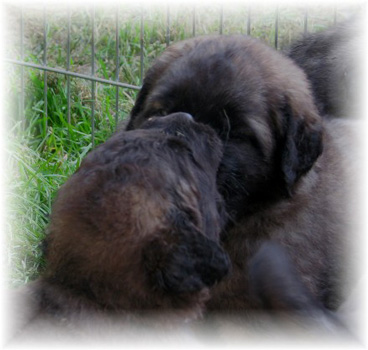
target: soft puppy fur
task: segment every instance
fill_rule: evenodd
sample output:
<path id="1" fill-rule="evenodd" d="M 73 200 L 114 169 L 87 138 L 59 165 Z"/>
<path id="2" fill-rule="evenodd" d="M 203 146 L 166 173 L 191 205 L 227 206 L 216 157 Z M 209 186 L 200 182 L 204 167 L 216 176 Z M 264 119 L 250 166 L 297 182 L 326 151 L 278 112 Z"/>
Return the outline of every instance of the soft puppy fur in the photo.
<path id="1" fill-rule="evenodd" d="M 219 236 L 226 219 L 223 201 L 216 188 L 216 173 L 222 154 L 222 143 L 210 127 L 194 122 L 190 114 L 178 113 L 162 118 L 151 118 L 138 130 L 126 132 L 121 130 L 86 156 L 79 168 L 60 189 L 52 209 L 46 244 L 46 270 L 38 280 L 21 292 L 28 298 L 28 320 L 22 320 L 25 326 L 33 326 L 35 318 L 52 320 L 71 327 L 74 321 L 88 322 L 97 315 L 139 315 L 161 313 L 176 315 L 179 320 L 195 319 L 201 316 L 204 305 L 209 296 L 208 289 L 228 274 L 230 263 L 227 253 L 219 246 Z"/>
<path id="2" fill-rule="evenodd" d="M 346 21 L 324 31 L 312 34 L 308 34 L 296 42 L 287 50 L 287 54 L 303 69 L 311 83 L 314 99 L 319 110 L 322 115 L 351 118 L 357 118 L 361 116 L 362 110 L 362 91 L 364 91 L 363 81 L 366 53 L 365 16 L 356 16 Z"/>
<path id="3" fill-rule="evenodd" d="M 303 296 L 297 294 L 306 289 L 305 298 L 315 300 L 309 304 L 335 310 L 340 304 L 353 275 L 352 266 L 347 258 L 353 236 L 355 206 L 351 203 L 359 170 L 355 164 L 361 164 L 353 147 L 354 132 L 346 122 L 322 120 L 314 103 L 308 80 L 302 70 L 290 59 L 255 39 L 241 35 L 202 37 L 187 40 L 170 46 L 147 72 L 143 85 L 131 114 L 128 130 L 140 128 L 147 118 L 178 112 L 189 112 L 196 121 L 210 125 L 224 142 L 224 150 L 217 176 L 217 185 L 225 200 L 229 218 L 221 240 L 232 261 L 233 273 L 211 289 L 211 297 L 206 306 L 211 310 L 243 310 L 272 308 L 282 304 L 284 308 L 294 310 Z M 259 277 L 254 276 L 258 268 L 252 266 L 252 282 L 249 277 L 250 260 L 262 244 L 271 240 L 286 254 L 288 263 L 275 264 L 281 269 Z M 286 275 L 291 265 L 297 280 L 290 284 L 299 287 L 279 295 L 283 303 L 262 301 L 262 295 L 272 295 L 269 290 L 265 293 L 250 285 L 253 281 L 263 288 L 267 278 L 277 281 L 277 274 Z M 281 291 L 275 286 L 275 296 Z"/>

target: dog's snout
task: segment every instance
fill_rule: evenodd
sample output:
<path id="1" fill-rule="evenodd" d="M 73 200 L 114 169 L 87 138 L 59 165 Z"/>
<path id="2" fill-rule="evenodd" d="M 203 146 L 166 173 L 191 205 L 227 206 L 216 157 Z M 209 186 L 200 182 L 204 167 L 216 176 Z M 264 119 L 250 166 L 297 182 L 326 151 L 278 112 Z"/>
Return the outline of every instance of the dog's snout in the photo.
<path id="1" fill-rule="evenodd" d="M 174 113 L 170 115 L 168 115 L 168 117 L 175 118 L 185 118 L 189 120 L 194 121 L 194 119 L 192 115 L 188 113 L 184 112 L 177 112 L 175 113 Z"/>
<path id="2" fill-rule="evenodd" d="M 187 113 L 182 113 L 183 117 L 185 117 L 190 120 L 193 120 L 193 116 L 191 114 Z"/>

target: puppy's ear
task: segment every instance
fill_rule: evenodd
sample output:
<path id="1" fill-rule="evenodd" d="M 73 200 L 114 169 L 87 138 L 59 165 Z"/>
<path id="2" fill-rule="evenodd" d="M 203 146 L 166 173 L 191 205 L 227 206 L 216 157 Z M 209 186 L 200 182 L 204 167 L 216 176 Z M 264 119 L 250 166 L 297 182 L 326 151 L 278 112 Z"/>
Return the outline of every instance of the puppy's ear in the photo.
<path id="1" fill-rule="evenodd" d="M 286 193 L 290 196 L 293 192 L 294 185 L 298 180 L 302 176 L 308 172 L 322 152 L 323 147 L 322 140 L 322 122 L 320 118 L 317 114 L 313 114 L 313 117 L 309 118 L 303 116 L 295 115 L 296 113 L 292 111 L 290 106 L 286 106 L 283 112 L 284 123 L 283 127 L 284 133 L 280 155 L 281 161 L 281 169 L 282 175 L 286 188 Z"/>
<path id="2" fill-rule="evenodd" d="M 146 78 L 142 87 L 138 94 L 136 101 L 131 111 L 130 115 L 130 119 L 126 127 L 126 130 L 130 130 L 134 129 L 134 122 L 136 118 L 137 114 L 138 116 L 144 108 L 145 103 L 151 89 L 152 83 Z"/>

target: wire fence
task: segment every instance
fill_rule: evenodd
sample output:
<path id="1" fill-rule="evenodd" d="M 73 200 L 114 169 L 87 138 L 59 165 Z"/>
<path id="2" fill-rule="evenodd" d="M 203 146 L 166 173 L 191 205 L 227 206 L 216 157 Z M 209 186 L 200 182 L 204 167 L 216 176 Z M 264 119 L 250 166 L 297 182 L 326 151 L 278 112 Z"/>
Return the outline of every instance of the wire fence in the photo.
<path id="1" fill-rule="evenodd" d="M 24 1 L 22 6 L 9 0 L 5 10 L 6 46 L 4 52 L 6 56 L 4 115 L 8 116 L 6 138 L 6 162 L 5 181 L 8 187 L 4 194 L 7 205 L 6 228 L 9 247 L 5 260 L 11 269 L 9 277 L 11 285 L 18 286 L 36 278 L 43 264 L 40 243 L 44 239 L 52 203 L 59 188 L 76 169 L 93 146 L 103 142 L 108 138 L 122 119 L 128 116 L 143 80 L 144 72 L 168 45 L 176 41 L 205 34 L 246 34 L 260 39 L 281 51 L 304 33 L 325 29 L 337 22 L 344 21 L 359 10 L 360 5 L 350 0 L 347 6 L 327 6 L 320 8 L 293 8 L 285 5 L 260 7 L 247 3 L 231 7 L 231 2 L 221 5 L 188 5 L 184 8 L 163 5 L 159 8 L 134 6 L 121 1 L 113 7 L 108 1 L 106 6 L 72 5 L 59 4 L 45 5 Z"/>
<path id="2" fill-rule="evenodd" d="M 146 68 L 145 63 L 145 18 L 146 10 L 142 8 L 139 15 L 140 25 L 139 41 L 140 49 L 139 59 L 140 63 L 140 84 L 133 84 L 123 81 L 118 68 L 124 55 L 121 51 L 119 37 L 121 33 L 121 10 L 116 3 L 114 20 L 115 32 L 115 56 L 114 60 L 116 66 L 114 78 L 103 78 L 96 75 L 96 23 L 95 19 L 96 13 L 95 6 L 90 6 L 89 13 L 91 23 L 90 44 L 91 55 L 90 60 L 91 74 L 76 72 L 71 70 L 71 14 L 72 10 L 69 6 L 67 10 L 66 59 L 63 68 L 50 66 L 47 54 L 49 47 L 47 5 L 43 5 L 43 36 L 42 40 L 43 50 L 42 62 L 31 62 L 26 56 L 24 47 L 25 25 L 25 6 L 15 9 L 20 12 L 19 21 L 20 51 L 17 58 L 6 58 L 6 62 L 20 67 L 19 98 L 19 117 L 25 122 L 26 117 L 24 112 L 25 98 L 25 69 L 35 69 L 44 72 L 44 96 L 43 111 L 46 121 L 47 129 L 48 111 L 48 73 L 55 73 L 60 74 L 66 78 L 66 88 L 67 104 L 65 113 L 69 124 L 71 121 L 72 95 L 71 78 L 82 79 L 91 83 L 91 108 L 92 144 L 94 144 L 95 124 L 95 115 L 96 87 L 97 83 L 105 84 L 115 88 L 115 120 L 117 125 L 121 111 L 119 107 L 120 89 L 126 89 L 134 91 L 139 90 L 142 82 L 144 72 Z M 253 11 L 255 6 L 245 5 L 246 10 L 243 20 L 242 33 L 257 36 L 253 21 L 255 17 Z M 273 45 L 276 49 L 280 49 L 280 15 L 283 11 L 277 5 L 274 10 L 273 25 Z M 165 42 L 167 47 L 172 41 L 172 8 L 166 4 Z M 217 33 L 226 35 L 225 28 L 225 5 L 220 5 L 217 10 L 218 24 Z M 189 12 L 191 17 L 191 25 L 190 36 L 198 36 L 198 8 L 194 6 Z M 304 34 L 309 31 L 310 12 L 308 8 L 302 9 L 303 16 L 300 22 Z M 330 11 L 331 15 L 330 24 L 337 24 L 338 7 L 334 5 Z"/>

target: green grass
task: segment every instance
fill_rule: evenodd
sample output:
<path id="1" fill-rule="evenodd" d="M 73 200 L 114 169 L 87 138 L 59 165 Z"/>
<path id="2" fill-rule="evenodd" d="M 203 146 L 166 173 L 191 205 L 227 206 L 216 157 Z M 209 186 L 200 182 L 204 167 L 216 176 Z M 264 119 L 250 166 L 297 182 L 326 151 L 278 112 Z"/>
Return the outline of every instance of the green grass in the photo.
<path id="1" fill-rule="evenodd" d="M 20 116 L 20 68 L 9 64 L 7 73 L 6 86 L 7 94 L 4 109 L 7 116 L 6 149 L 7 170 L 6 175 L 6 227 L 8 244 L 7 263 L 10 268 L 9 283 L 14 286 L 20 285 L 37 277 L 43 266 L 41 243 L 44 237 L 52 202 L 57 190 L 78 167 L 84 156 L 92 149 L 91 82 L 71 77 L 70 124 L 67 115 L 67 79 L 62 75 L 47 73 L 47 117 L 45 112 L 44 91 L 44 73 L 37 70 L 24 68 L 25 84 L 24 114 Z M 144 29 L 143 67 L 141 67 L 141 11 L 139 7 L 121 5 L 119 11 L 119 81 L 137 85 L 141 84 L 141 74 L 166 47 L 166 6 L 143 8 Z M 96 83 L 94 127 L 94 141 L 96 145 L 107 139 L 116 128 L 116 117 L 121 121 L 128 115 L 136 96 L 136 91 L 119 88 L 118 116 L 115 109 L 116 87 Z M 95 31 L 96 45 L 96 76 L 107 79 L 115 79 L 116 71 L 115 44 L 115 18 L 116 8 L 112 7 L 96 8 Z M 70 69 L 75 72 L 91 74 L 91 25 L 90 8 L 80 5 L 71 11 L 71 50 Z M 54 67 L 66 68 L 67 8 L 63 5 L 56 5 L 47 10 L 47 64 Z M 43 26 L 43 9 L 34 5 L 26 5 L 25 22 L 24 52 L 26 61 L 42 64 L 44 51 Z M 288 46 L 292 40 L 301 35 L 304 27 L 304 8 L 279 6 L 279 49 Z M 273 46 L 275 34 L 275 6 L 260 6 L 252 9 L 251 34 Z M 176 5 L 170 8 L 170 41 L 174 42 L 193 36 L 193 10 L 192 6 Z M 219 33 L 220 24 L 219 5 L 196 7 L 195 16 L 196 35 Z M 248 6 L 228 5 L 224 6 L 223 34 L 246 33 Z M 9 58 L 20 58 L 19 12 L 16 6 L 8 5 L 6 18 L 9 44 L 4 51 Z M 320 6 L 315 9 L 309 9 L 310 16 L 308 26 L 310 31 L 321 30 L 333 24 L 333 6 Z M 337 15 L 338 20 L 342 20 L 359 5 L 339 8 Z"/>
<path id="2" fill-rule="evenodd" d="M 48 91 L 48 109 L 47 128 L 43 108 L 43 81 L 36 78 L 38 73 L 32 71 L 30 78 L 34 95 L 28 101 L 26 112 L 29 116 L 25 128 L 20 120 L 12 126 L 8 134 L 11 138 L 7 143 L 6 156 L 8 164 L 7 193 L 7 199 L 8 237 L 10 241 L 10 248 L 8 254 L 8 261 L 12 268 L 11 279 L 12 284 L 18 285 L 36 277 L 43 264 L 40 243 L 44 235 L 52 201 L 58 188 L 78 167 L 82 159 L 92 148 L 91 138 L 92 130 L 89 109 L 77 94 L 71 111 L 72 123 L 67 122 L 65 112 L 66 101 L 65 92 L 65 83 L 62 79 L 56 80 L 56 86 L 50 87 Z M 104 119 L 96 116 L 95 144 L 105 141 L 113 131 L 115 126 L 114 116 L 108 113 L 108 101 L 103 107 L 107 112 Z"/>

